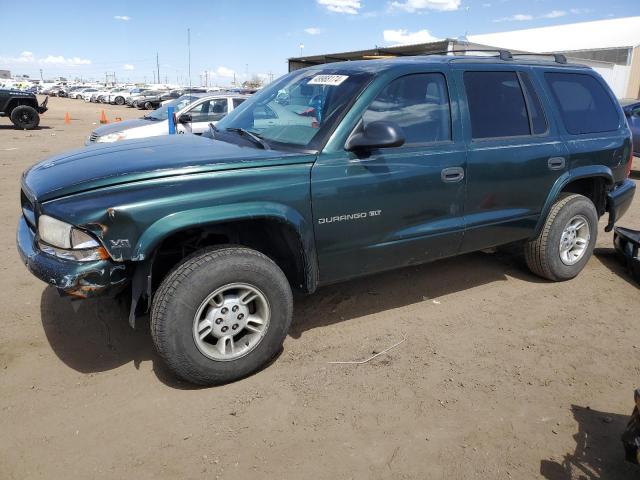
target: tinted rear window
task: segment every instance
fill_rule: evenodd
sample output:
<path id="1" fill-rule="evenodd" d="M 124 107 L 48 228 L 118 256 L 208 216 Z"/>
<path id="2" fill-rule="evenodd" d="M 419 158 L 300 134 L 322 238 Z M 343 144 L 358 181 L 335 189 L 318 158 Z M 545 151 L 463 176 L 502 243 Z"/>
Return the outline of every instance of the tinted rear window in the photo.
<path id="1" fill-rule="evenodd" d="M 530 135 L 530 125 L 524 97 L 517 74 L 513 72 L 470 72 L 464 73 L 464 80 L 470 114 L 472 135 L 473 139 Z"/>
<path id="2" fill-rule="evenodd" d="M 617 130 L 620 125 L 620 121 L 617 110 L 610 97 L 600 82 L 590 75 L 570 73 L 546 73 L 545 77 L 562 115 L 563 121 L 567 130 L 571 134 L 579 134 L 605 132 Z"/>

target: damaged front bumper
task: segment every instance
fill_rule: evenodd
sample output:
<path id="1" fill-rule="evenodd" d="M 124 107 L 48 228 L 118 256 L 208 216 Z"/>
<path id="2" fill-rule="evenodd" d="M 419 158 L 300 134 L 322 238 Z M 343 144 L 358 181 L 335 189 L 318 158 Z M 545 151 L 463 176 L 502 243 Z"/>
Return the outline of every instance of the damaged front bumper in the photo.
<path id="1" fill-rule="evenodd" d="M 121 264 L 108 260 L 102 260 L 91 262 L 77 262 L 58 258 L 43 252 L 37 246 L 34 232 L 22 215 L 19 220 L 17 232 L 17 247 L 22 260 L 33 275 L 58 289 L 60 293 L 80 298 L 85 298 L 117 293 L 128 283 L 130 273 L 126 264 Z"/>

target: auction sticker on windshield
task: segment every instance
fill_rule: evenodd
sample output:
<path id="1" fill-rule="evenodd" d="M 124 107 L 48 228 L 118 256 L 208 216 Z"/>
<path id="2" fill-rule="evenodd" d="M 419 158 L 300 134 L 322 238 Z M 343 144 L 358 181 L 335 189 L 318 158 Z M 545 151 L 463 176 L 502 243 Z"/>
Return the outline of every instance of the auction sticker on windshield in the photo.
<path id="1" fill-rule="evenodd" d="M 312 78 L 308 83 L 308 85 L 324 85 L 337 86 L 344 82 L 349 77 L 345 75 L 317 75 Z"/>

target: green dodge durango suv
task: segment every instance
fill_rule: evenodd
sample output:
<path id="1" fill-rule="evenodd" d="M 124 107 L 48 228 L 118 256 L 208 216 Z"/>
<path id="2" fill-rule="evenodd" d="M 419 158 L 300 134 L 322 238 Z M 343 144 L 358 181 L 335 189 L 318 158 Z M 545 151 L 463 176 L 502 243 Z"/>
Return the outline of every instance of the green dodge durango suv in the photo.
<path id="1" fill-rule="evenodd" d="M 27 170 L 23 176 L 17 243 L 22 259 L 32 273 L 65 294 L 77 298 L 120 293 L 131 295 L 130 323 L 149 312 L 153 341 L 160 355 L 178 376 L 196 384 L 209 385 L 235 380 L 258 370 L 278 353 L 289 328 L 293 312 L 292 288 L 309 294 L 324 285 L 386 270 L 507 244 L 521 245 L 531 272 L 551 281 L 570 280 L 582 270 L 593 253 L 600 216 L 608 215 L 608 231 L 630 206 L 636 185 L 628 178 L 632 158 L 631 135 L 620 106 L 602 78 L 588 67 L 568 63 L 560 55 L 550 60 L 501 53 L 497 56 L 428 56 L 325 64 L 291 72 L 255 94 L 202 136 L 174 135 L 91 146 L 49 158 Z"/>

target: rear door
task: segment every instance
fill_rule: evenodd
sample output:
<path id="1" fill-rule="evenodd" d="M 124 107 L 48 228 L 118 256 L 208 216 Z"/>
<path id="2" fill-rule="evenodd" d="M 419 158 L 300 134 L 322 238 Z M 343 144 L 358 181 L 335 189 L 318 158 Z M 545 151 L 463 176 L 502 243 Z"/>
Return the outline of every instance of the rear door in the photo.
<path id="1" fill-rule="evenodd" d="M 601 78 L 589 72 L 569 71 L 556 69 L 544 72 L 544 78 L 559 113 L 570 153 L 570 168 L 574 170 L 595 165 L 604 165 L 611 168 L 617 180 L 623 180 L 630 147 L 627 127 L 616 100 L 612 93 Z"/>
<path id="2" fill-rule="evenodd" d="M 567 149 L 548 113 L 548 105 L 539 84 L 527 67 L 506 68 L 468 65 L 455 66 L 457 82 L 467 106 L 463 120 L 468 147 L 467 162 L 467 194 L 464 207 L 466 229 L 460 252 L 473 251 L 526 238 L 532 234 L 551 187 L 568 168 Z"/>
<path id="3" fill-rule="evenodd" d="M 314 217 L 314 230 L 322 284 L 369 273 L 432 260 L 457 253 L 463 233 L 463 205 L 465 186 L 465 149 L 458 121 L 457 103 L 450 102 L 448 83 L 443 72 L 409 74 L 395 79 L 386 84 L 364 111 L 361 119 L 365 123 L 382 120 L 396 122 L 404 132 L 406 143 L 400 147 L 378 149 L 359 155 L 345 151 L 319 155 L 312 170 L 312 201 Z"/>

